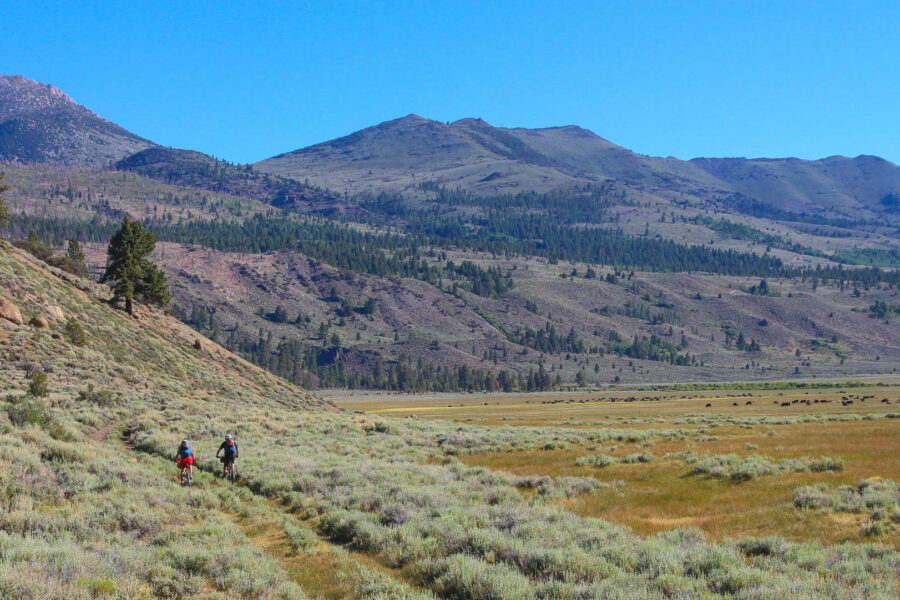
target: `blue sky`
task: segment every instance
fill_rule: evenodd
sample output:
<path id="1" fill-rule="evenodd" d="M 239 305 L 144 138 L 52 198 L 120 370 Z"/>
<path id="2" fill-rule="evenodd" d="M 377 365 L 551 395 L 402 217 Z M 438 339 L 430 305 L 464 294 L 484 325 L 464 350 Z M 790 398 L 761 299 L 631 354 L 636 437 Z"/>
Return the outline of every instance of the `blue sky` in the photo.
<path id="1" fill-rule="evenodd" d="M 104 117 L 161 144 L 199 150 L 236 162 L 249 162 L 325 140 L 410 113 L 444 121 L 478 116 L 497 126 L 541 127 L 576 123 L 639 153 L 666 156 L 791 156 L 817 158 L 832 155 L 876 154 L 900 164 L 900 2 L 757 1 L 685 2 L 144 2 L 57 2 L 3 0 L 0 74 L 18 73 L 55 86 Z"/>

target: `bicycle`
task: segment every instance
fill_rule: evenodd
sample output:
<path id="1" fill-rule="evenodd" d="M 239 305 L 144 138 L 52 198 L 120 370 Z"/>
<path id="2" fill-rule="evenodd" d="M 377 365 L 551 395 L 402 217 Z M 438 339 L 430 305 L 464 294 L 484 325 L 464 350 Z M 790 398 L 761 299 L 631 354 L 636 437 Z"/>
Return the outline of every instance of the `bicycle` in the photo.
<path id="1" fill-rule="evenodd" d="M 227 480 L 233 484 L 235 482 L 236 478 L 235 463 L 233 459 L 225 465 L 225 475 Z"/>
<path id="2" fill-rule="evenodd" d="M 192 476 L 191 471 L 188 466 L 183 466 L 181 473 L 181 483 L 182 487 L 192 487 Z"/>

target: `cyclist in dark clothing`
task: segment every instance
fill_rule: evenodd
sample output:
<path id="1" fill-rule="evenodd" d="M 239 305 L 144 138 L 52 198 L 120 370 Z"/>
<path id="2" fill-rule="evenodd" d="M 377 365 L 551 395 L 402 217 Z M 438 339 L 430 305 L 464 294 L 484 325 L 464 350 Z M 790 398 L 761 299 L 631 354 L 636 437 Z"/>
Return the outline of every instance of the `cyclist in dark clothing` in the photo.
<path id="1" fill-rule="evenodd" d="M 235 460 L 239 455 L 238 445 L 231 435 L 226 435 L 224 440 L 217 451 L 216 457 L 221 459 L 223 464 L 223 477 L 227 477 L 227 470 L 228 466 L 233 464 Z"/>

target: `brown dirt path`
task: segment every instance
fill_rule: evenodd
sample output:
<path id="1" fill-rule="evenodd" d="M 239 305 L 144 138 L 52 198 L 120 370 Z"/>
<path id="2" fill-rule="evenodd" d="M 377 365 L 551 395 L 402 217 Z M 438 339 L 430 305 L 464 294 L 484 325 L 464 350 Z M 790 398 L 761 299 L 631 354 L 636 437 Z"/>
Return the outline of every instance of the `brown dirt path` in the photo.
<path id="1" fill-rule="evenodd" d="M 298 584 L 310 597 L 319 600 L 359 599 L 355 591 L 358 569 L 379 573 L 414 591 L 419 589 L 413 582 L 409 572 L 388 567 L 373 557 L 333 544 L 318 534 L 316 527 L 316 520 L 306 521 L 291 513 L 275 499 L 254 495 L 263 502 L 254 506 L 251 501 L 244 499 L 241 504 L 248 512 L 223 513 L 242 531 L 248 541 L 279 562 L 291 580 Z M 296 553 L 291 551 L 284 527 L 287 522 L 311 532 L 317 542 L 312 549 Z M 216 489 L 227 489 L 230 485 L 206 472 L 195 470 L 195 481 L 202 479 L 203 485 Z M 114 421 L 92 433 L 89 438 L 102 443 L 115 428 L 124 425 L 126 421 Z M 127 449 L 133 452 L 139 452 L 130 441 L 130 429 L 125 425 L 125 430 L 119 442 Z M 323 403 L 324 409 L 336 412 L 341 410 L 328 403 Z"/>
<path id="2" fill-rule="evenodd" d="M 96 442 L 101 443 L 105 441 L 109 435 L 112 430 L 123 423 L 122 421 L 115 421 L 108 424 L 94 432 L 89 435 L 89 438 Z"/>

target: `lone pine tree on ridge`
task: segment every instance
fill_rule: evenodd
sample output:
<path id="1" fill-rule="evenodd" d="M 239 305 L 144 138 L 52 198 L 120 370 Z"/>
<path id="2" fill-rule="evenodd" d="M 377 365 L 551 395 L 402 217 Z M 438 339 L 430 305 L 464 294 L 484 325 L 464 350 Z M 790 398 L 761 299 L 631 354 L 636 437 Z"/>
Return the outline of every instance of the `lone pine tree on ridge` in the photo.
<path id="1" fill-rule="evenodd" d="M 121 227 L 111 239 L 108 248 L 106 269 L 100 281 L 113 284 L 113 304 L 124 299 L 126 312 L 133 316 L 133 300 L 137 298 L 163 307 L 169 303 L 170 297 L 165 274 L 149 258 L 155 247 L 155 236 L 144 228 L 140 222 L 132 219 L 126 214 Z"/>

